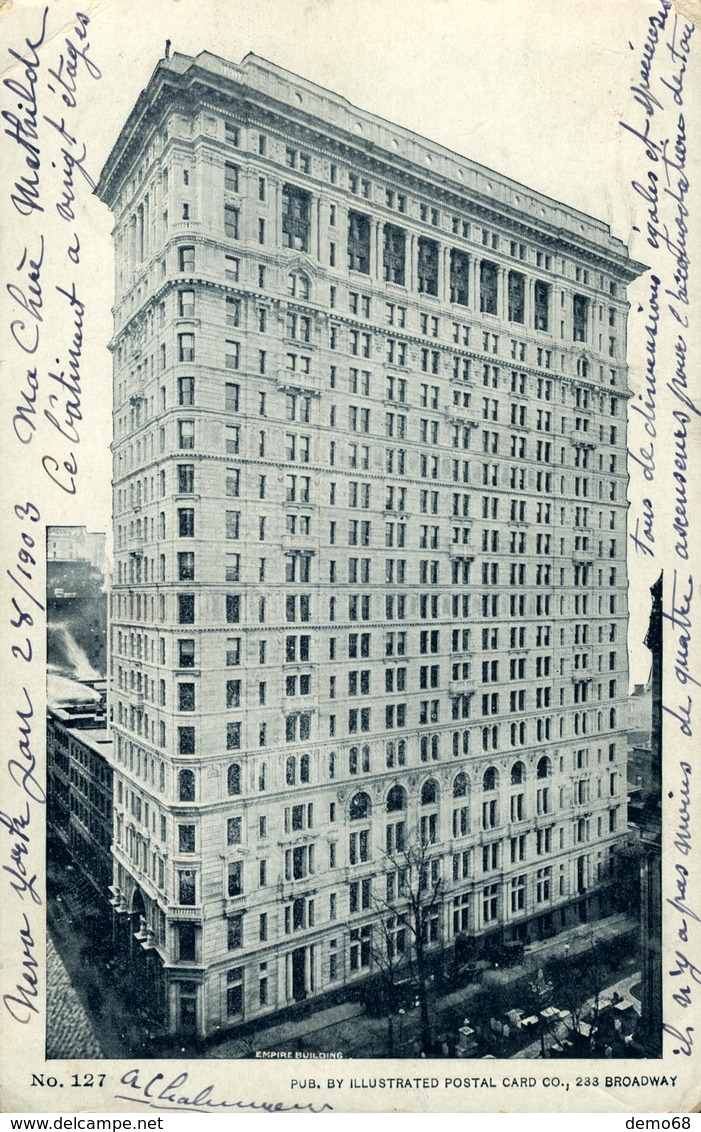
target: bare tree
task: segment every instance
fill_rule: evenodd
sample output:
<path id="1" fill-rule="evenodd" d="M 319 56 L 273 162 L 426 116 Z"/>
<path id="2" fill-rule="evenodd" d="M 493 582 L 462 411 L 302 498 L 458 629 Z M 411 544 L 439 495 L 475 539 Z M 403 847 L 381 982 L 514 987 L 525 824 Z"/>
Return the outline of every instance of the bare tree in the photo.
<path id="1" fill-rule="evenodd" d="M 601 1011 L 601 995 L 607 984 L 607 970 L 602 958 L 601 950 L 593 932 L 588 933 L 586 947 L 570 957 L 570 944 L 566 943 L 564 957 L 550 960 L 545 970 L 539 967 L 536 973 L 532 968 L 524 990 L 530 1007 L 540 1020 L 541 1056 L 545 1058 L 545 1032 L 551 1039 L 550 1048 L 558 1047 L 564 1052 L 566 1042 L 573 1043 L 580 1049 L 589 1048 L 589 1028 L 582 1027 L 586 1015 L 592 1028 L 596 1029 Z M 556 1004 L 558 1011 L 544 1016 L 544 1010 Z M 569 1015 L 569 1022 L 565 1023 L 565 1015 Z"/>
<path id="2" fill-rule="evenodd" d="M 429 964 L 431 943 L 438 938 L 440 928 L 436 913 L 441 904 L 443 891 L 439 854 L 434 855 L 429 830 L 418 829 L 400 836 L 397 842 L 382 852 L 387 866 L 384 873 L 386 889 L 384 896 L 375 895 L 374 902 L 379 914 L 379 932 L 374 954 L 377 966 L 394 999 L 399 978 L 407 968 L 413 971 L 416 979 L 421 1021 L 421 1045 L 423 1053 L 430 1054 L 432 1045 L 432 1036 L 429 1003 Z"/>
<path id="3" fill-rule="evenodd" d="M 571 1020 L 571 1033 L 579 1039 L 582 1035 L 581 1025 L 585 1014 L 590 1017 L 592 1026 L 596 1027 L 601 1007 L 601 995 L 607 983 L 606 965 L 602 961 L 601 950 L 597 943 L 594 932 L 590 931 L 587 935 L 587 946 L 570 960 L 568 947 L 567 957 L 553 968 L 553 979 L 556 997 L 561 1006 L 569 1013 Z"/>
<path id="4" fill-rule="evenodd" d="M 388 909 L 387 902 L 374 897 L 373 904 L 379 915 L 374 924 L 371 948 L 372 961 L 379 978 L 378 994 L 387 1020 L 387 1043 L 390 1056 L 394 1055 L 394 1015 L 401 1008 L 400 994 L 402 985 L 410 968 L 411 956 L 406 947 L 407 928 L 404 920 L 398 917 L 394 909 Z"/>

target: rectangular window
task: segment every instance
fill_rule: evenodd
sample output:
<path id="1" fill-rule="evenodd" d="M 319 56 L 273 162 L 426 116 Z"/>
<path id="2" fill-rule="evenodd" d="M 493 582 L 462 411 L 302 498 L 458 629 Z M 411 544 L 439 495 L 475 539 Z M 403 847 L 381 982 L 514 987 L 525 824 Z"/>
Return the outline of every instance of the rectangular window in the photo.
<path id="1" fill-rule="evenodd" d="M 195 336 L 191 333 L 182 333 L 178 335 L 178 358 L 180 362 L 194 362 L 195 358 Z"/>
<path id="2" fill-rule="evenodd" d="M 401 285 L 405 285 L 405 251 L 406 235 L 405 231 L 387 223 L 384 227 L 383 240 L 383 272 L 385 280 Z"/>
<path id="3" fill-rule="evenodd" d="M 464 306 L 468 305 L 469 291 L 468 287 L 469 275 L 469 259 L 467 254 L 456 249 L 451 249 L 450 256 L 450 301 L 455 304 Z"/>
<path id="4" fill-rule="evenodd" d="M 236 206 L 226 203 L 224 211 L 224 229 L 226 237 L 232 239 L 239 239 L 239 210 Z"/>
<path id="5" fill-rule="evenodd" d="M 179 825 L 178 830 L 179 842 L 178 847 L 180 853 L 195 853 L 195 825 Z"/>
<path id="6" fill-rule="evenodd" d="M 233 750 L 240 749 L 241 745 L 241 722 L 229 722 L 226 726 L 226 750 Z"/>
<path id="7" fill-rule="evenodd" d="M 305 252 L 309 250 L 311 219 L 311 198 L 309 193 L 291 184 L 284 184 L 283 189 L 283 246 Z"/>
<path id="8" fill-rule="evenodd" d="M 586 341 L 587 337 L 589 302 L 588 298 L 578 294 L 573 295 L 573 337 L 574 341 Z"/>
<path id="9" fill-rule="evenodd" d="M 240 365 L 240 343 L 233 340 L 225 340 L 225 354 L 224 359 L 226 368 L 231 369 L 238 370 Z M 237 411 L 238 405 L 237 409 L 232 411 Z"/>
<path id="10" fill-rule="evenodd" d="M 508 275 L 508 313 L 509 321 L 519 323 L 524 323 L 525 301 L 525 278 L 523 274 L 519 272 L 510 271 Z"/>
<path id="11" fill-rule="evenodd" d="M 195 905 L 196 901 L 196 876 L 193 870 L 180 870 L 178 873 L 178 901 L 180 905 L 191 906 Z"/>
<path id="12" fill-rule="evenodd" d="M 193 624 L 195 620 L 195 599 L 194 594 L 178 594 L 178 622 L 181 624 Z"/>
<path id="13" fill-rule="evenodd" d="M 227 934 L 228 950 L 235 950 L 241 947 L 243 943 L 243 915 L 236 915 L 228 919 L 227 930 Z"/>
<path id="14" fill-rule="evenodd" d="M 227 973 L 227 1013 L 228 1017 L 235 1017 L 241 1015 L 243 1011 L 243 967 L 238 967 L 231 970 Z"/>
<path id="15" fill-rule="evenodd" d="M 191 726 L 178 727 L 178 754 L 195 754 L 195 728 Z"/>
<path id="16" fill-rule="evenodd" d="M 180 450 L 194 449 L 195 445 L 195 425 L 193 420 L 182 420 L 178 422 L 178 442 Z"/>
<path id="17" fill-rule="evenodd" d="M 178 313 L 179 317 L 184 317 L 193 318 L 195 311 L 195 294 L 193 290 L 180 290 L 178 293 Z"/>
<path id="18" fill-rule="evenodd" d="M 239 189 L 239 171 L 238 166 L 230 162 L 226 162 L 224 169 L 224 186 L 226 191 L 238 193 Z"/>
<path id="19" fill-rule="evenodd" d="M 547 331 L 549 326 L 549 312 L 550 286 L 545 282 L 541 280 L 536 280 L 534 286 L 534 323 L 535 329 L 540 330 Z"/>
<path id="20" fill-rule="evenodd" d="M 482 261 L 480 265 L 480 311 L 484 313 L 497 314 L 497 286 L 498 270 L 495 264 L 487 261 Z"/>
<path id="21" fill-rule="evenodd" d="M 419 292 L 435 296 L 438 292 L 438 245 L 436 241 L 420 236 L 418 243 L 418 256 L 417 275 Z"/>
<path id="22" fill-rule="evenodd" d="M 243 861 L 234 861 L 228 863 L 228 878 L 227 891 L 229 897 L 236 897 L 243 894 Z"/>
<path id="23" fill-rule="evenodd" d="M 195 251 L 194 246 L 183 246 L 178 249 L 178 260 L 179 270 L 182 272 L 194 270 L 195 264 Z"/>
<path id="24" fill-rule="evenodd" d="M 370 218 L 366 215 L 350 211 L 348 225 L 348 266 L 350 270 L 368 274 L 370 261 Z"/>

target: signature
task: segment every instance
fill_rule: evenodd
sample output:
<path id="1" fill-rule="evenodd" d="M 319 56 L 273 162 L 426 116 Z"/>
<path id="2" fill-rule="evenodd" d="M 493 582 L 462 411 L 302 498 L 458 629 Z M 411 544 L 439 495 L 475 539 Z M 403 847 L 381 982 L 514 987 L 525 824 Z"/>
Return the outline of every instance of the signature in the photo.
<path id="1" fill-rule="evenodd" d="M 133 1068 L 122 1075 L 120 1082 L 133 1091 L 128 1094 L 115 1094 L 115 1099 L 125 1100 L 143 1104 L 151 1108 L 170 1110 L 174 1107 L 178 1110 L 218 1110 L 233 1109 L 272 1112 L 304 1112 L 317 1113 L 334 1110 L 327 1102 L 320 1106 L 310 1104 L 287 1104 L 281 1101 L 257 1101 L 216 1099 L 213 1084 L 199 1088 L 192 1084 L 184 1091 L 190 1076 L 187 1072 L 180 1073 L 167 1083 L 165 1074 L 157 1072 L 142 1084 L 139 1068 Z"/>

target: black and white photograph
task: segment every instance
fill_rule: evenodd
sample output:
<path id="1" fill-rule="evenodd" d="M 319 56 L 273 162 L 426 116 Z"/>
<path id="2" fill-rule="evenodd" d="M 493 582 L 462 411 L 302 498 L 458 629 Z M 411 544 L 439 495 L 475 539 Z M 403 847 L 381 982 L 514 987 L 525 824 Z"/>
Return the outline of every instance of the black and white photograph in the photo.
<path id="1" fill-rule="evenodd" d="M 17 1111 L 279 1108 L 295 1111 L 691 1111 L 697 1102 L 701 900 L 692 865 L 699 830 L 692 785 L 701 667 L 696 632 L 695 458 L 699 458 L 698 210 L 698 14 L 670 2 L 457 0 L 427 3 L 188 1 L 16 4 L 4 11 L 2 317 L 5 606 L 2 710 L 9 750 L 3 788 L 3 1075 Z"/>

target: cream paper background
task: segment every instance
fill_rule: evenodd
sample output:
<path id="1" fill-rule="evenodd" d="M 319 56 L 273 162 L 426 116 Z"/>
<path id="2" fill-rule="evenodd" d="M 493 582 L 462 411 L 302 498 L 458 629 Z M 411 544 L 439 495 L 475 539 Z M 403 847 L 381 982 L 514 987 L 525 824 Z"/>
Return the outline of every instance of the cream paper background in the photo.
<path id="1" fill-rule="evenodd" d="M 194 56 L 205 49 L 238 62 L 249 50 L 338 93 L 359 107 L 398 123 L 608 223 L 636 260 L 659 267 L 661 260 L 644 240 L 645 205 L 630 183 L 645 176 L 644 146 L 618 124 L 621 119 L 642 127 L 644 116 L 632 93 L 649 19 L 662 5 L 650 0 L 210 0 L 54 0 L 49 10 L 40 85 L 43 113 L 56 114 L 60 105 L 45 92 L 48 66 L 55 64 L 80 10 L 88 16 L 89 57 L 102 73 L 98 81 L 79 68 L 76 110 L 66 110 L 66 125 L 87 148 L 85 166 L 95 183 L 111 147 L 170 39 L 173 50 Z M 43 601 L 43 525 L 80 524 L 110 533 L 111 321 L 113 270 L 110 214 L 76 172 L 76 221 L 71 225 L 55 214 L 60 169 L 42 169 L 46 212 L 21 219 L 10 203 L 11 184 L 26 171 L 19 148 L 3 135 L 0 147 L 0 259 L 2 270 L 0 333 L 1 524 L 0 707 L 4 753 L 0 767 L 1 809 L 17 814 L 24 797 L 5 767 L 17 752 L 17 709 L 25 706 L 22 689 L 27 687 L 34 709 L 32 741 L 40 781 L 44 774 L 44 628 L 39 610 L 27 634 L 8 626 L 14 589 L 5 572 L 15 568 L 22 529 L 41 536 L 31 589 Z M 495 1110 L 691 1111 L 699 1097 L 701 971 L 691 982 L 693 1004 L 684 1010 L 672 1002 L 675 980 L 665 974 L 665 1017 L 677 1028 L 696 1024 L 697 1038 L 690 1057 L 672 1052 L 678 1043 L 667 1037 L 664 1062 L 381 1062 L 235 1062 L 164 1062 L 166 1074 L 188 1067 L 195 1087 L 215 1083 L 218 1098 L 328 1102 L 341 1110 Z M 43 270 L 45 317 L 38 353 L 41 414 L 51 385 L 46 376 L 59 352 L 64 363 L 73 328 L 54 292 L 54 283 L 76 277 L 79 294 L 86 302 L 81 438 L 74 498 L 55 487 L 41 468 L 42 455 L 66 459 L 68 448 L 40 415 L 33 441 L 22 446 L 12 432 L 12 417 L 25 382 L 28 358 L 10 337 L 9 324 L 17 314 L 6 291 L 25 248 L 38 252 L 40 231 L 47 239 Z M 0 1006 L 3 1111 L 116 1111 L 130 1107 L 114 1098 L 127 1063 L 44 1063 L 43 909 L 21 901 L 0 871 L 3 956 L 2 995 L 11 991 L 21 973 L 20 916 L 28 908 L 40 960 L 40 1012 L 21 1026 Z M 633 516 L 642 514 L 642 497 L 652 494 L 655 514 L 655 557 L 632 556 L 630 564 L 630 684 L 647 680 L 650 654 L 642 646 L 649 610 L 649 588 L 663 565 L 684 567 L 672 551 L 672 397 L 664 386 L 673 369 L 671 319 L 665 316 L 659 354 L 657 476 L 650 489 L 634 466 L 629 489 Z M 387 1076 L 509 1076 L 554 1074 L 572 1087 L 521 1090 L 394 1092 L 380 1090 L 290 1093 L 290 1078 L 368 1077 L 368 1071 Z M 701 246 L 701 6 L 697 0 L 679 0 L 679 16 L 698 22 L 684 80 L 690 220 L 691 309 L 698 311 Z M 0 70 L 21 77 L 7 49 L 23 53 L 25 37 L 37 38 L 44 6 L 34 0 L 0 0 Z M 641 392 L 645 361 L 642 314 L 636 308 L 650 293 L 644 276 L 630 288 L 629 356 L 631 390 Z M 576 1075 L 676 1074 L 675 1089 L 574 1088 Z M 64 1080 L 80 1067 L 108 1073 L 103 1090 L 29 1088 L 30 1074 L 44 1069 Z M 699 752 L 699 743 L 669 725 L 665 742 L 665 772 L 678 783 L 678 762 Z M 666 798 L 665 895 L 676 894 L 675 803 Z M 32 804 L 30 870 L 43 877 L 43 807 Z M 690 428 L 690 515 L 698 510 L 699 416 Z M 698 312 L 686 337 L 696 402 L 701 403 Z M 692 671 L 700 678 L 701 615 L 697 595 L 693 599 Z M 666 683 L 672 704 L 685 692 L 674 679 L 674 637 L 667 636 Z M 690 870 L 688 902 L 701 913 L 696 851 L 683 862 Z M 679 917 L 665 917 L 666 971 L 673 967 Z M 32 527 L 19 521 L 12 508 L 27 499 L 37 504 L 43 520 Z M 701 923 L 691 920 L 686 955 L 701 965 Z M 681 586 L 700 564 L 698 530 L 689 532 L 693 560 L 679 574 Z M 698 760 L 691 775 L 694 840 L 699 838 Z M 30 666 L 9 651 L 28 634 L 35 658 Z M 74 269 L 65 256 L 74 230 L 80 235 L 81 264 Z M 646 440 L 639 417 L 630 424 L 629 445 L 635 449 Z M 698 688 L 691 726 L 701 735 L 701 693 Z M 45 126 L 46 153 L 57 161 L 56 135 Z M 6 865 L 12 838 L 0 827 L 0 856 Z M 3 87 L 0 109 L 14 109 L 12 95 Z"/>

